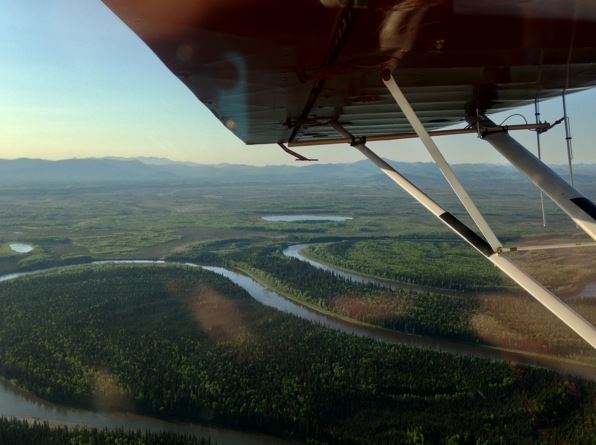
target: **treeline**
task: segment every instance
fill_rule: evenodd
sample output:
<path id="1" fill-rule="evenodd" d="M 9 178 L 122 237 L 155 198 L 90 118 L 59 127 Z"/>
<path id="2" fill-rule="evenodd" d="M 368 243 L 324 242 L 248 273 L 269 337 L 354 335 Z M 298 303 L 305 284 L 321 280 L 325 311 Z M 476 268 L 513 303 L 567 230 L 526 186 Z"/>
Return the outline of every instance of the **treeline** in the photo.
<path id="1" fill-rule="evenodd" d="M 560 376 L 546 370 L 413 349 L 337 333 L 258 304 L 241 289 L 220 276 L 200 270 L 169 266 L 94 266 L 0 283 L 0 365 L 2 374 L 42 397 L 55 401 L 93 407 L 102 401 L 171 419 L 197 421 L 265 432 L 320 444 L 393 444 L 560 443 L 563 438 L 569 443 L 595 443 L 596 386 L 592 383 Z"/>
<path id="2" fill-rule="evenodd" d="M 16 419 L 0 418 L 0 445 L 63 445 L 67 444 L 78 445 L 209 445 L 213 443 L 208 439 L 166 432 L 155 433 L 138 431 L 132 432 L 120 430 L 116 431 L 81 428 L 69 428 L 62 426 L 52 426 L 46 422 L 42 423 L 36 422 L 32 423 Z"/>
<path id="3" fill-rule="evenodd" d="M 346 316 L 387 328 L 416 334 L 437 335 L 450 338 L 478 342 L 483 341 L 470 324 L 472 316 L 478 305 L 477 300 L 471 296 L 461 295 L 446 295 L 437 293 L 402 290 L 393 291 L 371 284 L 359 284 L 314 267 L 302 261 L 284 256 L 280 247 L 259 248 L 245 249 L 228 256 L 227 263 L 233 267 L 238 267 L 281 292 L 303 301 Z M 344 298 L 357 298 L 365 308 L 357 314 L 337 302 Z M 380 314 L 376 309 L 380 304 L 386 309 Z"/>
<path id="4" fill-rule="evenodd" d="M 350 240 L 335 243 L 314 245 L 308 248 L 307 253 L 328 263 L 347 269 L 404 283 L 447 289 L 471 291 L 504 289 L 509 285 L 489 262 L 485 261 L 464 243 L 441 240 L 418 240 L 382 239 L 358 241 Z"/>
<path id="5" fill-rule="evenodd" d="M 588 349 L 573 336 L 569 335 L 563 326 L 554 325 L 551 316 L 533 301 L 509 295 L 479 295 L 469 292 L 439 290 L 426 292 L 401 289 L 393 291 L 372 285 L 358 284 L 313 267 L 307 263 L 283 255 L 284 244 L 273 245 L 269 243 L 255 241 L 252 246 L 248 238 L 199 244 L 187 251 L 181 261 L 200 262 L 207 255 L 216 255 L 218 264 L 240 270 L 282 294 L 356 320 L 404 332 L 443 337 L 541 353 L 549 353 L 575 359 L 582 357 L 591 361 Z M 588 316 L 591 310 L 587 301 L 576 308 Z M 425 237 L 420 243 L 433 241 Z M 434 241 L 452 242 L 448 240 L 435 239 Z M 413 240 L 400 238 L 400 242 Z M 479 257 L 478 265 L 484 261 Z"/>
<path id="6" fill-rule="evenodd" d="M 328 308 L 328 304 L 335 296 L 355 293 L 364 296 L 384 292 L 382 287 L 371 284 L 361 284 L 336 276 L 331 273 L 315 268 L 302 261 L 284 256 L 281 247 L 276 245 L 267 247 L 254 247 L 235 252 L 225 257 L 226 263 L 233 267 L 239 263 L 248 264 L 279 279 L 279 283 L 285 283 L 288 290 L 299 291 L 301 299 Z"/>

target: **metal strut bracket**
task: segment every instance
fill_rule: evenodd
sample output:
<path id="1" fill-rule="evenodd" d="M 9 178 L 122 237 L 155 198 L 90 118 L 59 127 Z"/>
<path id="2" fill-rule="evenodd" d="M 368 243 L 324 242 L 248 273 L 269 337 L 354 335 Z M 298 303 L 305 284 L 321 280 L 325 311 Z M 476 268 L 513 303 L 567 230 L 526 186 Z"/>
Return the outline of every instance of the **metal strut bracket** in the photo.
<path id="1" fill-rule="evenodd" d="M 510 261 L 492 248 L 488 243 L 455 217 L 445 210 L 409 180 L 366 146 L 365 139 L 361 138 L 356 138 L 338 123 L 334 122 L 330 124 L 343 136 L 353 141 L 354 147 L 380 168 L 383 173 L 460 237 L 519 285 L 549 310 L 596 350 L 596 329 L 587 321 L 547 289 Z"/>
<path id="2" fill-rule="evenodd" d="M 302 161 L 313 162 L 318 161 L 318 159 L 314 159 L 308 158 L 288 148 L 285 144 L 281 143 L 277 144 L 287 153 L 293 156 L 294 156 L 296 161 Z"/>
<path id="3" fill-rule="evenodd" d="M 509 135 L 506 130 L 495 132 L 490 132 L 483 135 L 483 139 L 490 143 L 493 147 L 523 173 L 573 220 L 583 231 L 596 241 L 596 205 L 561 177 Z M 489 119 L 484 117 L 481 124 L 486 127 L 495 127 L 500 128 Z"/>

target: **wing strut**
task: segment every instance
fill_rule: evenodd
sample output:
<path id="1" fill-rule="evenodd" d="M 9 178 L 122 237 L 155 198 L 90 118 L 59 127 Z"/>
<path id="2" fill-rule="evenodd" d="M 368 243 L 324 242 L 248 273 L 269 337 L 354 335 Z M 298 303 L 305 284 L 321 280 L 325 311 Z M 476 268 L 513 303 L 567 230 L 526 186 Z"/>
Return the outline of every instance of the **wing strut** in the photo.
<path id="1" fill-rule="evenodd" d="M 367 147 L 365 138 L 356 138 L 338 123 L 334 122 L 330 124 L 344 137 L 348 138 L 352 141 L 351 145 L 357 149 L 377 166 L 394 182 L 447 226 L 536 299 L 595 349 L 596 349 L 596 329 L 587 321 L 557 297 L 510 261 L 492 248 L 490 244 L 439 205 L 415 185 Z"/>
<path id="2" fill-rule="evenodd" d="M 424 145 L 447 181 L 475 223 L 490 245 L 493 251 L 499 250 L 502 245 L 493 231 L 470 197 L 446 160 L 432 139 L 406 98 L 389 70 L 385 70 L 381 75 L 383 82 Z"/>
<path id="3" fill-rule="evenodd" d="M 493 131 L 481 132 L 480 137 L 488 142 L 525 175 L 540 189 L 548 196 L 587 234 L 596 242 L 596 205 L 563 179 L 545 164 L 509 135 L 506 129 L 499 131 Z M 487 129 L 500 127 L 484 116 L 479 124 Z"/>

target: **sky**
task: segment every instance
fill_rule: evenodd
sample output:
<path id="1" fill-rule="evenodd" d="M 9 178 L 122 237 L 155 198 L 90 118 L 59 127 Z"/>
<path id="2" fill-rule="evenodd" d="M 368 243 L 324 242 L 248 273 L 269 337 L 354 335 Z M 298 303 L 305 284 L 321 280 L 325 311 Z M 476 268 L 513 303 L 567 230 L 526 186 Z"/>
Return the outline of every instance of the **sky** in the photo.
<path id="1" fill-rule="evenodd" d="M 246 146 L 218 121 L 126 26 L 98 0 L 0 0 L 0 158 L 9 159 L 24 157 L 51 159 L 115 156 L 127 157 L 152 156 L 205 164 L 234 163 L 259 165 L 296 163 L 276 146 Z M 568 108 L 572 124 L 575 163 L 596 163 L 594 112 L 596 108 L 596 90 L 569 95 Z M 475 135 L 439 137 L 437 143 L 451 163 L 506 162 L 488 144 L 477 139 Z M 396 160 L 416 162 L 431 160 L 420 142 L 413 140 L 369 144 L 382 155 Z M 304 154 L 326 163 L 356 161 L 363 157 L 348 145 L 300 149 Z M 567 163 L 563 127 L 559 126 L 543 136 L 544 161 L 554 164 Z M 543 119 L 554 121 L 562 116 L 561 99 L 553 99 L 542 104 Z M 531 149 L 535 149 L 535 133 L 519 132 L 514 135 Z M 516 110 L 533 121 L 533 107 Z M 493 116 L 498 123 L 511 113 Z M 514 117 L 508 123 L 523 123 L 520 118 Z"/>

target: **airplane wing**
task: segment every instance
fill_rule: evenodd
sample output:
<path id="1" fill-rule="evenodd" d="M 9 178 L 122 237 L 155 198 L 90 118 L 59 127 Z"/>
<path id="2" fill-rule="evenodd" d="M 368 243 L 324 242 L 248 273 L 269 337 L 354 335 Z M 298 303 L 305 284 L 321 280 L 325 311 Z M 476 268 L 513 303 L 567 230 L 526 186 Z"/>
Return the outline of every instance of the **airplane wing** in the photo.
<path id="1" fill-rule="evenodd" d="M 596 242 L 596 205 L 509 136 L 506 128 L 493 123 L 485 115 L 555 96 L 593 87 L 596 82 L 596 1 L 590 0 L 180 0 L 103 0 L 231 131 L 247 144 L 277 143 L 287 152 L 284 142 L 290 145 L 349 142 L 430 212 L 596 348 L 596 328 L 502 255 L 508 248 L 504 248 L 431 138 L 430 130 L 466 121 L 470 126 L 550 197 L 587 234 Z M 392 139 L 413 133 L 420 138 L 482 235 L 476 234 L 368 148 L 366 141 Z M 537 122 L 533 128 L 539 132 L 549 128 Z M 308 159 L 290 150 L 299 159 Z"/>
<path id="2" fill-rule="evenodd" d="M 593 86 L 596 81 L 596 2 L 577 0 L 180 0 L 171 3 L 157 0 L 103 0 L 126 23 L 214 114 L 218 119 L 247 144 L 307 141 L 323 141 L 337 136 L 327 122 L 340 121 L 352 133 L 364 136 L 379 136 L 412 131 L 409 123 L 378 79 L 383 66 L 392 68 L 404 92 L 426 128 L 430 130 L 464 121 L 467 116 L 517 107 L 535 99 L 560 95 L 563 89 L 576 90 Z"/>

